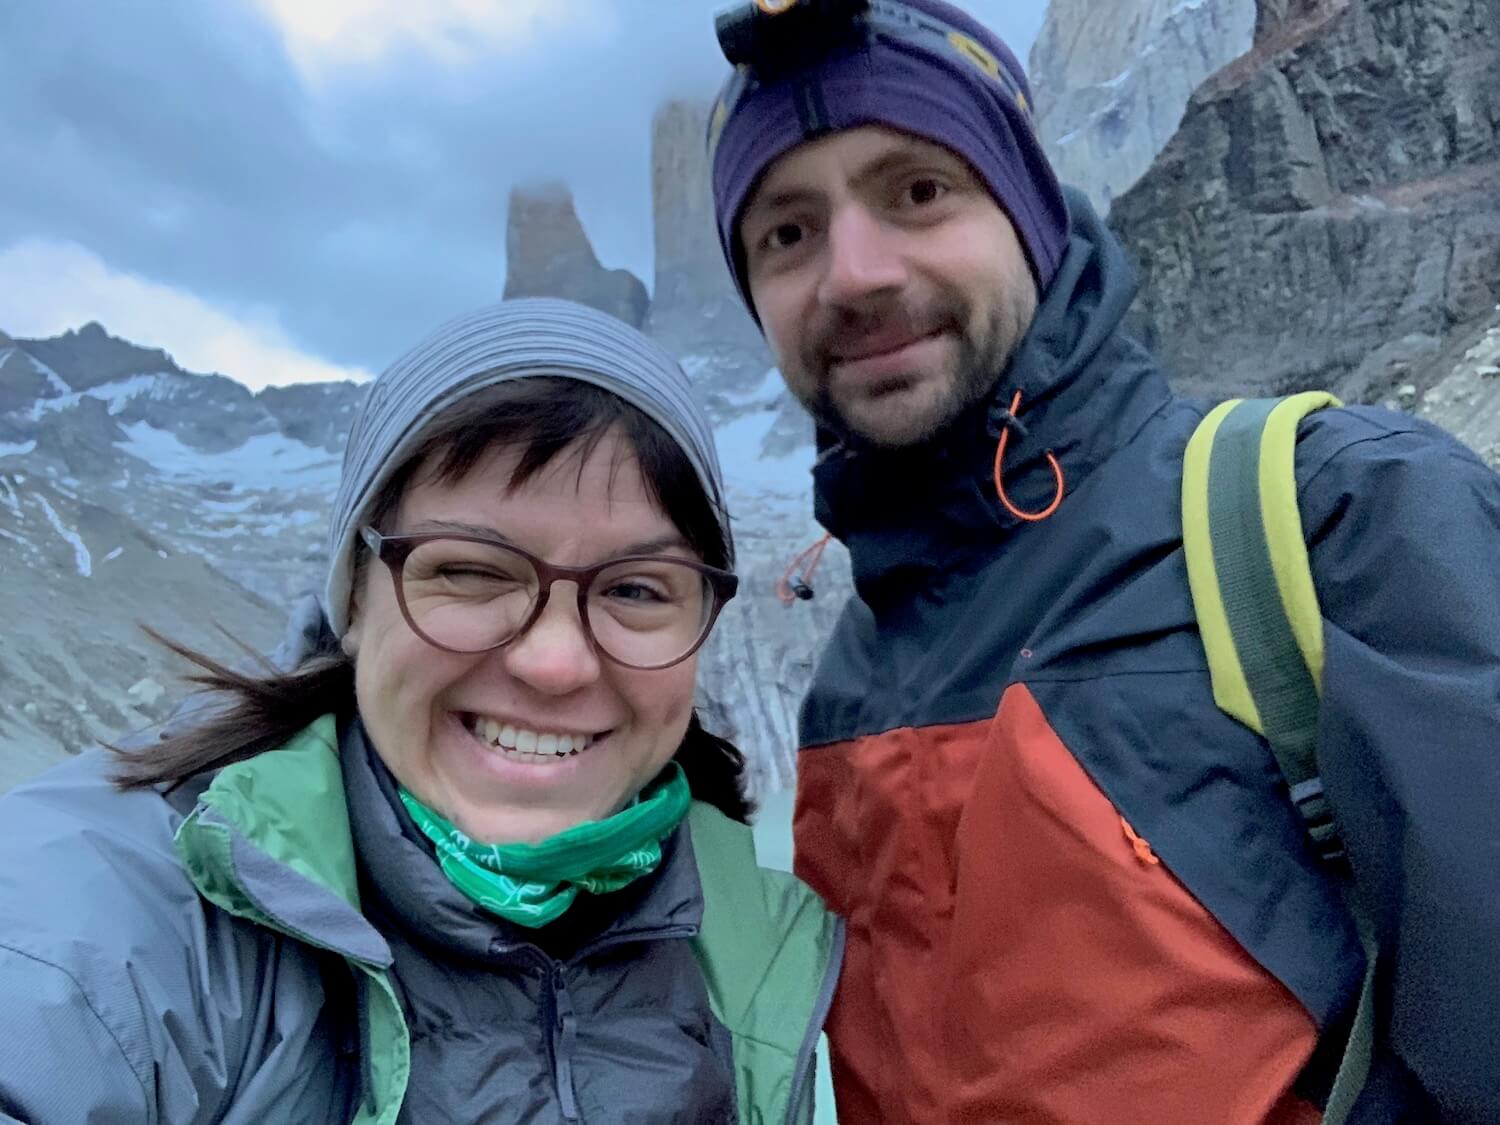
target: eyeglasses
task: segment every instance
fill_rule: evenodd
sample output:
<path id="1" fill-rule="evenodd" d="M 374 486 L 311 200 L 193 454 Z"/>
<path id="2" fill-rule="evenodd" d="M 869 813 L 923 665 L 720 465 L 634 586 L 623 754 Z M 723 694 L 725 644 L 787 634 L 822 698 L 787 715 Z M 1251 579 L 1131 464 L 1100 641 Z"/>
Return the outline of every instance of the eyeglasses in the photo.
<path id="1" fill-rule="evenodd" d="M 486 537 L 445 533 L 387 536 L 367 526 L 361 529 L 362 540 L 390 572 L 402 615 L 415 634 L 436 648 L 458 653 L 480 653 L 504 646 L 523 636 L 542 615 L 556 581 L 574 582 L 581 626 L 597 650 L 616 664 L 640 670 L 664 669 L 687 659 L 703 644 L 724 605 L 735 595 L 739 580 L 734 574 L 688 559 L 663 555 L 624 556 L 586 567 L 555 566 L 517 547 Z"/>

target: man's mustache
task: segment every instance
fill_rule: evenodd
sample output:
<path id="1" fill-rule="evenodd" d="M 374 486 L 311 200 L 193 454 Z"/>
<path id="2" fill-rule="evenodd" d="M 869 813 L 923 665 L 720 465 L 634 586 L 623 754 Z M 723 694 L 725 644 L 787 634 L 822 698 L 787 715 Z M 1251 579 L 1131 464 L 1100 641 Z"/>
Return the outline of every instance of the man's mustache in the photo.
<path id="1" fill-rule="evenodd" d="M 809 354 L 819 361 L 815 366 L 824 367 L 831 363 L 891 350 L 943 330 L 956 327 L 963 323 L 961 311 L 954 308 L 950 302 L 934 302 L 918 308 L 904 302 L 895 302 L 876 308 L 856 310 L 842 309 L 829 312 L 820 324 L 816 321 L 809 336 Z"/>

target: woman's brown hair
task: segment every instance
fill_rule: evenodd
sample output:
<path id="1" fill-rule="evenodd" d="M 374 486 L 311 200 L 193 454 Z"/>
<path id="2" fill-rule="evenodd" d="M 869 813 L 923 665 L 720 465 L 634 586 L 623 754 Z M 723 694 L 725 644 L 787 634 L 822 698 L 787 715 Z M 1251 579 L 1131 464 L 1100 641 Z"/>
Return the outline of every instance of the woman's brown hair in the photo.
<path id="1" fill-rule="evenodd" d="M 392 477 L 362 519 L 378 528 L 387 526 L 415 472 L 422 471 L 442 483 L 458 482 L 498 445 L 520 450 L 519 461 L 509 487 L 518 489 L 567 451 L 576 453 L 579 467 L 608 431 L 619 429 L 651 496 L 705 563 L 727 569 L 733 556 L 726 531 L 687 456 L 656 422 L 612 393 L 577 380 L 535 377 L 508 381 L 481 390 L 446 409 L 427 425 L 421 446 Z M 210 693 L 190 719 L 169 725 L 157 742 L 138 748 L 113 748 L 120 761 L 113 779 L 122 789 L 174 786 L 195 775 L 220 768 L 279 747 L 323 714 L 334 713 L 342 725 L 355 711 L 354 666 L 326 629 L 311 654 L 289 671 L 265 663 L 240 670 L 147 629 L 147 633 L 195 667 L 185 679 Z M 695 796 L 743 823 L 754 809 L 746 796 L 744 756 L 733 744 L 704 730 L 695 712 L 676 756 Z M 357 547 L 356 576 L 370 561 L 362 543 Z"/>

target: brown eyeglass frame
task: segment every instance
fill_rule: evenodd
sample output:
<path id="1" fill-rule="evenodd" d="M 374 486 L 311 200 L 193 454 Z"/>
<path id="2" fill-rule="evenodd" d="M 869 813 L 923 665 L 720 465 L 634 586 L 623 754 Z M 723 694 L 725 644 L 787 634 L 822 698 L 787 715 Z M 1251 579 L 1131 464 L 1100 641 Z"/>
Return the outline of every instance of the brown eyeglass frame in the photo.
<path id="1" fill-rule="evenodd" d="M 670 555 L 630 555 L 611 558 L 589 567 L 571 567 L 552 564 L 508 542 L 483 536 L 442 532 L 385 536 L 372 526 L 364 526 L 359 535 L 374 556 L 388 568 L 402 615 L 413 634 L 439 650 L 471 655 L 503 647 L 525 636 L 545 610 L 555 581 L 573 581 L 577 586 L 579 619 L 584 633 L 595 651 L 616 665 L 642 671 L 664 670 L 689 658 L 705 643 L 724 606 L 735 596 L 740 579 L 733 573 L 692 560 Z M 418 627 L 406 603 L 402 573 L 409 555 L 424 543 L 439 540 L 454 540 L 501 548 L 524 558 L 537 574 L 540 592 L 529 615 L 510 637 L 479 650 L 458 649 L 439 643 Z M 715 601 L 697 639 L 687 651 L 670 661 L 654 665 L 631 664 L 610 653 L 593 634 L 586 602 L 587 594 L 595 578 L 609 568 L 629 562 L 667 562 L 696 570 L 707 578 Z"/>

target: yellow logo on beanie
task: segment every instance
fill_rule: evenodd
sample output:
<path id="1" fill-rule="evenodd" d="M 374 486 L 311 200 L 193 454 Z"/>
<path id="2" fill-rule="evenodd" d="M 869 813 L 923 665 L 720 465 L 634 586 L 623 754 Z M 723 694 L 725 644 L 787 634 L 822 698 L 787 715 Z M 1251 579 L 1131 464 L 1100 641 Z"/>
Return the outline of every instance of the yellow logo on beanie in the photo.
<path id="1" fill-rule="evenodd" d="M 708 147 L 711 152 L 715 149 L 728 117 L 729 108 L 725 99 L 720 98 L 715 105 L 710 122 L 708 133 Z"/>
<path id="2" fill-rule="evenodd" d="M 714 106 L 708 126 L 707 151 L 710 164 L 714 160 L 720 139 L 733 107 L 737 105 L 749 81 L 749 67 L 740 64 L 734 70 Z"/>
<path id="3" fill-rule="evenodd" d="M 1013 92 L 1016 103 L 1023 113 L 1030 115 L 1031 111 L 1028 101 L 1024 93 L 1018 89 L 1014 89 L 1013 85 L 1002 72 L 1000 62 L 991 51 L 974 38 L 959 31 L 953 30 L 947 33 L 947 41 L 960 55 L 992 79 L 996 80 L 1009 91 Z"/>
<path id="4" fill-rule="evenodd" d="M 951 45 L 961 54 L 995 80 L 1000 78 L 1000 64 L 993 54 L 975 39 L 961 32 L 955 30 L 949 32 L 947 37 Z"/>

